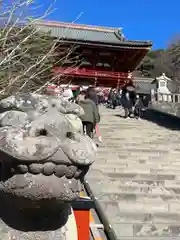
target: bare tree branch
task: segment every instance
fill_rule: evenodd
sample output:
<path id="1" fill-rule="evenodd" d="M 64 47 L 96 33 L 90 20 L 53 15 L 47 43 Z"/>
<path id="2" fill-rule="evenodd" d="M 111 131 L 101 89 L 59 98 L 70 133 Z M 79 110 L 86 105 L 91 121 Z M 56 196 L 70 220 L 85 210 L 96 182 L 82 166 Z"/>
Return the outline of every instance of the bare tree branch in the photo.
<path id="1" fill-rule="evenodd" d="M 66 61 L 68 60 L 72 63 L 71 67 L 80 65 L 79 59 L 71 56 L 75 49 L 75 46 L 71 46 L 59 54 L 56 54 L 64 43 L 59 43 L 59 39 L 53 39 L 50 33 L 42 32 L 34 23 L 45 17 L 52 12 L 52 5 L 45 11 L 44 15 L 38 18 L 34 18 L 28 14 L 31 12 L 32 2 L 31 0 L 23 0 L 12 3 L 4 9 L 4 14 L 1 14 L 2 20 L 0 16 L 0 23 L 3 19 L 3 24 L 0 28 L 0 95 L 8 95 L 17 92 L 31 91 L 40 92 L 47 86 L 47 82 L 53 82 L 64 77 L 63 74 L 53 75 L 52 68 L 55 65 L 62 66 L 66 66 Z"/>

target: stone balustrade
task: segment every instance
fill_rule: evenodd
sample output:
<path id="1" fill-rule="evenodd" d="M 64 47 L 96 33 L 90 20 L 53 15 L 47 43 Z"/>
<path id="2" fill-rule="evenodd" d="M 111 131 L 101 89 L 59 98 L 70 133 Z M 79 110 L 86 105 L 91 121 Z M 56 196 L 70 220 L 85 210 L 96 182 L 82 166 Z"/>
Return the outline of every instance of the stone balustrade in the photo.
<path id="1" fill-rule="evenodd" d="M 174 94 L 170 93 L 170 94 L 155 93 L 154 95 L 151 95 L 152 102 L 167 102 L 171 103 L 169 102 L 176 103 L 180 103 L 180 94 Z"/>
<path id="2" fill-rule="evenodd" d="M 180 115 L 180 94 L 171 94 L 173 93 L 168 94 L 164 94 L 155 92 L 156 93 L 151 93 L 151 102 L 149 103 L 148 110 L 153 112 L 155 111 L 160 113 L 169 118 L 169 117 L 173 117 L 174 121 L 176 119 L 177 120 L 179 121 Z M 175 116 L 175 119 L 174 118 Z"/>

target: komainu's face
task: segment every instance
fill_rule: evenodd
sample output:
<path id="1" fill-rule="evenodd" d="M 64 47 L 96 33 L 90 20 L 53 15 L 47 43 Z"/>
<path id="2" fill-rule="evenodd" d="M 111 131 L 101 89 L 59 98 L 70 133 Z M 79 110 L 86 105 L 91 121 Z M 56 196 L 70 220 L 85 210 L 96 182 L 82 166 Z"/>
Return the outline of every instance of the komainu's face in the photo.
<path id="1" fill-rule="evenodd" d="M 65 102 L 58 98 L 29 94 L 9 97 L 0 102 L 1 109 L 3 113 L 0 114 L 0 193 L 4 193 L 36 201 L 45 199 L 50 200 L 72 201 L 77 198 L 79 191 L 79 179 L 84 177 L 93 161 L 96 153 L 96 147 L 93 141 L 89 137 L 82 135 L 82 126 L 79 117 L 84 112 L 78 105 Z"/>

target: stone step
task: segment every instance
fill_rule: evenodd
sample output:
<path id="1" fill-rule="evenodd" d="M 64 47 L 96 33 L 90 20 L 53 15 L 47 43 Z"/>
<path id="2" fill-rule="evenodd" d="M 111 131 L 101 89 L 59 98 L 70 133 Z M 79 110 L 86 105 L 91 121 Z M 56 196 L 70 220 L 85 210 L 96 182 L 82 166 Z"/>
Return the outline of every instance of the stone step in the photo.
<path id="1" fill-rule="evenodd" d="M 143 133 L 146 134 L 147 134 L 153 137 L 154 140 L 157 135 L 157 139 L 159 139 L 163 141 L 163 135 L 167 135 L 167 137 L 169 140 L 172 135 L 173 137 L 172 133 L 169 132 L 165 130 L 166 131 L 162 131 L 162 129 L 154 128 L 156 129 L 151 129 L 151 131 L 150 132 L 149 126 L 145 125 L 142 126 L 130 124 L 126 125 L 127 124 L 117 125 L 117 122 L 113 122 L 111 123 L 112 125 L 110 129 L 109 124 L 107 125 L 103 124 L 100 125 L 100 129 L 103 130 L 104 134 L 109 134 L 113 132 L 114 134 L 118 135 L 118 133 L 121 133 L 121 136 L 125 136 L 125 133 L 132 133 L 132 129 L 133 131 L 134 132 L 138 134 L 134 135 L 133 136 L 133 139 L 138 138 L 140 138 L 140 132 L 138 128 L 141 127 L 141 131 L 143 127 Z M 131 136 L 132 136 L 133 135 L 128 135 L 126 138 Z M 178 137 L 176 134 L 176 139 L 178 139 Z M 115 125 L 117 126 L 112 126 Z M 156 135 L 154 135 L 155 133 Z M 120 137 L 120 134 L 119 135 Z"/>
<path id="2" fill-rule="evenodd" d="M 158 192 L 151 192 L 147 193 L 143 192 L 137 192 L 129 190 L 128 192 L 128 189 L 125 193 L 124 189 L 117 189 L 119 190 L 111 189 L 106 189 L 104 188 L 100 190 L 98 187 L 95 187 L 95 194 L 98 199 L 99 200 L 103 201 L 110 200 L 115 201 L 115 200 L 119 202 L 122 201 L 126 201 L 124 202 L 131 201 L 132 203 L 132 205 L 138 203 L 136 202 L 141 202 L 144 204 L 143 202 L 146 201 L 155 203 L 160 204 L 164 202 L 167 202 L 171 200 L 176 200 L 180 201 L 180 194 L 173 193 L 161 193 L 157 191 Z"/>
<path id="3" fill-rule="evenodd" d="M 157 223 L 159 224 L 148 223 L 144 223 L 140 224 L 136 223 L 137 224 L 129 223 L 116 223 L 112 224 L 112 227 L 118 229 L 117 234 L 120 239 L 133 239 L 131 240 L 138 239 L 157 239 L 173 239 L 180 236 L 180 225 L 163 224 Z"/>
<path id="4" fill-rule="evenodd" d="M 145 148 L 143 149 L 137 146 L 136 148 L 129 147 L 129 149 L 126 147 L 121 146 L 121 147 L 115 143 L 107 144 L 107 145 L 103 142 L 102 146 L 98 149 L 99 151 L 98 153 L 106 152 L 105 151 L 114 149 L 115 151 L 115 153 L 119 153 L 123 154 L 123 153 L 130 156 L 139 157 L 144 155 L 147 154 L 149 154 L 145 156 L 157 156 L 157 157 L 161 155 L 162 156 L 168 156 L 169 154 L 169 152 L 161 149 L 151 149 Z M 180 153 L 177 154 L 173 156 L 179 157 L 180 155 Z"/>
<path id="5" fill-rule="evenodd" d="M 165 176 L 169 177 L 170 175 L 179 176 L 180 176 L 180 168 L 179 166 L 175 167 L 171 166 L 169 168 L 167 167 L 158 168 L 154 167 L 148 167 L 148 163 L 147 166 L 143 165 L 138 166 L 138 164 L 137 164 L 133 167 L 130 163 L 128 164 L 120 164 L 120 165 L 116 167 L 108 163 L 103 165 L 99 164 L 94 164 L 94 167 L 93 165 L 92 170 L 100 170 L 100 168 L 103 173 L 112 173 L 123 174 L 123 176 L 128 174 L 135 175 L 135 174 L 138 175 L 146 174 L 151 175 L 149 174 L 155 175 L 160 177 L 162 176 L 166 177 Z"/>
<path id="6" fill-rule="evenodd" d="M 131 188 L 141 188 L 145 187 L 146 188 L 147 186 L 151 188 L 152 187 L 161 186 L 168 190 L 179 191 L 175 193 L 179 193 L 180 189 L 180 179 L 176 180 L 157 180 L 155 181 L 154 179 L 148 180 L 150 179 L 142 179 L 135 178 L 137 179 L 128 178 L 122 179 L 108 178 L 109 179 L 104 178 L 104 176 L 95 176 L 90 175 L 89 177 L 88 175 L 88 181 L 93 187 L 93 184 L 97 183 L 102 181 L 105 185 L 111 183 L 109 184 L 115 185 L 119 185 L 120 187 L 125 185 L 126 186 L 131 186 Z M 105 182 L 109 181 L 108 182 L 108 183 Z"/>
<path id="7" fill-rule="evenodd" d="M 179 179 L 178 181 L 176 180 L 157 180 L 159 179 L 153 180 L 155 179 L 139 178 L 138 177 L 134 179 L 130 178 L 132 177 L 128 178 L 129 177 L 125 178 L 119 178 L 117 179 L 113 177 L 109 177 L 108 180 L 111 182 L 116 181 L 116 180 L 121 182 L 122 181 L 129 183 L 131 182 L 135 184 L 146 184 L 151 185 L 155 184 L 157 185 L 161 184 L 163 185 L 168 184 L 168 186 L 172 185 L 176 185 L 176 181 L 177 183 L 177 187 L 179 183 Z M 97 175 L 91 174 L 91 172 L 89 172 L 86 177 L 87 181 L 93 180 L 95 181 L 99 181 L 97 180 L 102 181 L 100 180 L 105 181 L 103 180 L 107 179 L 102 173 L 102 175 L 98 175 L 98 178 Z"/>
<path id="8" fill-rule="evenodd" d="M 142 155 L 140 152 L 139 156 L 132 156 L 127 152 L 125 153 L 124 151 L 120 152 L 121 151 L 114 152 L 114 153 L 113 157 L 112 154 L 109 154 L 109 151 L 101 151 L 103 150 L 99 151 L 97 155 L 98 159 L 101 159 L 108 160 L 109 163 L 114 162 L 112 161 L 116 160 L 118 161 L 114 164 L 118 164 L 118 162 L 125 161 L 144 161 L 144 163 L 151 164 L 162 164 L 166 166 L 167 165 L 180 165 L 180 160 L 179 162 L 180 157 L 180 153 L 178 156 L 173 154 L 171 156 L 167 155 L 163 156 L 164 155 L 156 156 L 146 155 L 143 153 Z"/>
<path id="9" fill-rule="evenodd" d="M 119 235 L 117 236 L 118 240 L 152 240 L 152 236 L 137 236 L 139 237 L 132 236 L 134 237 L 124 236 Z M 166 236 L 162 237 L 164 236 L 159 237 L 155 236 L 155 238 L 153 235 L 153 240 L 169 240 L 169 237 Z M 172 237 L 171 235 L 171 240 L 177 240 L 177 236 Z M 116 227 L 119 228 L 119 227 L 120 226 Z M 124 226 L 123 227 L 124 229 Z"/>
<path id="10" fill-rule="evenodd" d="M 123 187 L 117 188 L 117 189 L 112 186 L 108 185 L 106 187 L 102 187 L 102 185 L 96 184 L 97 185 L 93 187 L 93 191 L 96 197 L 100 202 L 115 201 L 119 204 L 119 208 L 123 210 L 124 211 L 138 211 L 151 213 L 160 212 L 165 212 L 169 211 L 174 213 L 176 212 L 180 214 L 180 194 L 177 194 L 172 191 L 168 190 L 163 190 L 159 188 L 153 189 L 154 191 L 150 192 L 146 191 L 138 192 L 137 189 L 127 188 Z M 90 184 L 92 183 L 91 181 Z"/>
<path id="11" fill-rule="evenodd" d="M 129 169 L 130 170 L 134 169 L 138 169 L 138 171 L 145 170 L 152 172 L 160 173 L 165 172 L 171 172 L 179 174 L 180 170 L 180 165 L 163 164 L 147 163 L 147 161 L 144 165 L 144 163 L 137 163 L 126 161 L 117 161 L 119 162 L 114 161 L 112 162 L 108 161 L 105 165 L 101 163 L 101 160 L 98 160 L 98 162 L 94 164 L 92 168 L 95 169 L 108 169 L 112 171 L 117 170 L 114 172 L 120 172 L 125 169 Z"/>
<path id="12" fill-rule="evenodd" d="M 103 176 L 109 178 L 125 178 L 149 180 L 155 180 L 153 181 L 160 180 L 175 180 L 177 175 L 180 175 L 178 171 L 176 173 L 172 171 L 166 171 L 157 173 L 153 172 L 151 174 L 150 170 L 128 169 L 121 168 L 123 169 L 112 169 L 108 168 L 100 169 L 93 166 L 91 170 L 91 175 L 97 176 L 98 173 L 100 175 L 98 176 Z"/>
<path id="13" fill-rule="evenodd" d="M 98 164 L 102 165 L 101 164 L 115 165 L 120 167 L 122 165 L 133 164 L 134 166 L 137 164 L 143 165 L 143 164 L 148 166 L 149 167 L 152 165 L 153 168 L 153 165 L 160 168 L 162 167 L 168 169 L 171 165 L 173 169 L 176 169 L 176 167 L 180 166 L 180 161 L 178 160 L 172 160 L 166 159 L 163 157 L 158 157 L 160 158 L 154 157 L 156 158 L 150 157 L 148 159 L 147 155 L 146 157 L 129 157 L 125 155 L 114 155 L 113 157 L 110 155 L 106 154 L 107 156 L 106 157 L 102 155 L 101 157 L 100 154 L 97 156 L 97 160 L 93 165 L 93 166 Z"/>
<path id="14" fill-rule="evenodd" d="M 100 111 L 102 111 L 100 126 L 103 138 L 103 144 L 98 149 L 97 159 L 87 176 L 90 185 L 100 203 L 119 239 L 133 240 L 138 239 L 144 240 L 153 239 L 173 239 L 173 237 L 179 235 L 180 221 L 180 152 L 179 148 L 180 136 L 180 131 L 172 131 L 155 123 L 146 120 L 124 119 L 114 115 L 123 114 L 123 109 L 119 108 L 115 111 L 110 109 L 108 110 L 102 107 Z"/>
<path id="15" fill-rule="evenodd" d="M 114 156 L 114 159 L 109 160 L 108 158 L 106 159 L 103 157 L 100 158 L 99 156 L 93 165 L 92 168 L 96 165 L 96 166 L 99 165 L 108 165 L 108 166 L 112 164 L 113 165 L 119 166 L 119 167 L 123 166 L 123 167 L 130 163 L 133 164 L 145 163 L 148 161 L 144 160 L 137 160 L 132 158 L 124 157 L 122 158 L 124 159 L 116 159 Z M 152 162 L 149 164 L 153 164 Z"/>
<path id="16" fill-rule="evenodd" d="M 149 193 L 154 192 L 158 190 L 161 193 L 167 193 L 172 194 L 172 191 L 177 194 L 180 194 L 180 181 L 162 181 L 158 182 L 152 181 L 147 182 L 134 180 L 120 179 L 116 180 L 112 179 L 108 179 L 88 178 L 88 181 L 91 186 L 94 186 L 94 184 L 101 189 L 103 189 L 103 186 L 106 190 L 109 186 L 110 189 L 116 189 L 121 190 L 125 192 L 129 191 L 132 192 L 142 192 Z"/>
<path id="17" fill-rule="evenodd" d="M 165 152 L 160 151 L 156 151 L 148 150 L 141 151 L 141 149 L 133 149 L 129 150 L 125 148 L 123 149 L 118 146 L 109 147 L 105 146 L 103 146 L 98 149 L 98 155 L 106 154 L 110 152 L 112 153 L 113 151 L 115 154 L 126 155 L 124 156 L 134 157 L 140 159 L 138 158 L 143 158 L 147 159 L 155 157 L 167 157 L 169 153 L 167 152 L 169 151 L 163 151 Z"/>
<path id="18" fill-rule="evenodd" d="M 167 173 L 169 172 L 156 174 L 150 173 L 142 173 L 130 171 L 118 173 L 114 172 L 108 171 L 108 169 L 105 171 L 103 171 L 99 169 L 93 169 L 93 167 L 89 173 L 89 175 L 100 178 L 107 178 L 122 179 L 120 178 L 135 180 L 151 181 L 155 181 L 174 180 L 179 180 L 180 178 L 180 177 L 176 176 L 176 174 L 172 173 Z"/>
<path id="19" fill-rule="evenodd" d="M 175 189 L 179 190 L 180 188 L 180 179 L 176 180 L 156 180 L 138 179 L 127 178 L 123 179 L 124 178 L 119 179 L 109 178 L 100 177 L 89 175 L 87 181 L 90 182 L 92 184 L 100 182 L 103 182 L 104 185 L 109 184 L 109 183 L 113 185 L 115 184 L 129 186 L 134 187 L 136 188 L 137 186 L 144 187 L 148 186 L 151 187 L 162 186 L 168 189 L 172 189 L 175 190 Z"/>
<path id="20" fill-rule="evenodd" d="M 114 223 L 161 223 L 165 223 L 177 225 L 178 224 L 180 225 L 179 220 L 180 222 L 180 212 L 174 211 L 167 211 L 166 208 L 161 207 L 156 209 L 152 209 L 151 207 L 146 209 L 136 210 L 140 208 L 138 207 L 133 206 L 133 208 L 131 208 L 131 204 L 129 204 L 129 208 L 125 207 L 124 209 L 124 204 L 118 203 L 114 201 L 99 201 L 100 206 L 101 205 L 102 209 L 109 219 Z"/>
<path id="21" fill-rule="evenodd" d="M 151 193 L 146 186 L 139 191 L 141 189 L 128 187 L 118 186 L 120 188 L 116 188 L 117 183 L 113 184 L 104 182 L 104 186 L 101 184 L 93 182 L 89 179 L 89 183 L 93 188 L 93 192 L 100 203 L 115 202 L 118 206 L 119 212 L 129 212 L 133 213 L 138 211 L 145 214 L 163 213 L 168 212 L 172 214 L 180 214 L 180 194 L 176 194 L 171 190 L 167 190 L 159 187 L 155 188 L 151 188 Z"/>

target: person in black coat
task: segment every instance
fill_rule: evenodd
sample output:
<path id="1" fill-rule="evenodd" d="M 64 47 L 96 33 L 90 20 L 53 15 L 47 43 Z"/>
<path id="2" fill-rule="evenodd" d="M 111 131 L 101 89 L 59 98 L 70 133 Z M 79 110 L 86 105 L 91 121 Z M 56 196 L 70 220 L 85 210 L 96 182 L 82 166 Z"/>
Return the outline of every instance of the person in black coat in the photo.
<path id="1" fill-rule="evenodd" d="M 114 110 L 116 108 L 117 104 L 117 93 L 115 89 L 114 89 L 111 96 L 111 106 Z"/>
<path id="2" fill-rule="evenodd" d="M 98 104 L 98 97 L 96 92 L 94 88 L 93 87 L 89 87 L 86 91 L 89 97 L 89 99 L 91 99 L 97 106 Z"/>
<path id="3" fill-rule="evenodd" d="M 91 95 L 90 97 L 89 92 L 85 92 L 85 95 L 83 99 L 83 96 L 80 97 L 78 103 L 83 109 L 84 110 L 84 114 L 80 117 L 82 121 L 83 126 L 83 130 L 89 137 L 93 138 L 93 131 L 96 125 L 100 120 L 100 116 L 98 111 L 98 107 L 97 106 L 91 98 Z"/>
<path id="4" fill-rule="evenodd" d="M 97 108 L 98 112 L 98 113 L 99 123 L 100 121 L 100 116 L 98 104 L 98 97 L 96 92 L 94 88 L 93 87 L 89 87 L 86 91 L 86 95 L 88 95 L 88 98 L 92 100 L 95 104 Z M 96 125 L 95 123 L 94 126 L 94 130 L 96 126 Z"/>
<path id="5" fill-rule="evenodd" d="M 143 103 L 140 97 L 139 96 L 138 94 L 136 97 L 136 99 L 134 107 L 134 115 L 136 119 L 137 117 L 137 119 L 141 117 L 142 115 L 142 110 L 144 107 Z"/>
<path id="6" fill-rule="evenodd" d="M 130 117 L 133 111 L 133 102 L 131 97 L 130 96 L 130 92 L 125 89 L 123 89 L 122 92 L 121 102 L 122 106 L 123 107 L 125 112 L 125 116 L 123 117 L 127 118 Z"/>

